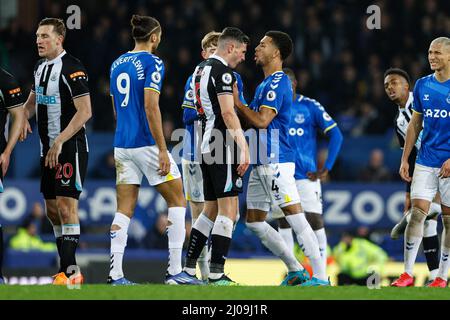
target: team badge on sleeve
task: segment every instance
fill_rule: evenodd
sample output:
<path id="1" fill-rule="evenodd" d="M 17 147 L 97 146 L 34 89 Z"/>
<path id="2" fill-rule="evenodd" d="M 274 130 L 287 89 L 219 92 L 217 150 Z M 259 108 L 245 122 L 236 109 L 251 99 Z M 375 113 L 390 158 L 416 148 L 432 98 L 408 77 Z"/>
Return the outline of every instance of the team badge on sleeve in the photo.
<path id="1" fill-rule="evenodd" d="M 226 73 L 222 75 L 222 80 L 224 84 L 231 84 L 232 80 L 232 77 L 230 73 Z"/>
<path id="2" fill-rule="evenodd" d="M 161 74 L 158 72 L 156 71 L 152 73 L 151 78 L 153 82 L 158 83 L 161 81 Z"/>
<path id="3" fill-rule="evenodd" d="M 276 92 L 272 90 L 271 90 L 267 92 L 266 99 L 269 101 L 274 101 L 276 98 Z"/>
<path id="4" fill-rule="evenodd" d="M 187 100 L 194 100 L 194 96 L 193 91 L 194 90 L 190 89 L 186 91 L 185 98 Z"/>
<path id="5" fill-rule="evenodd" d="M 333 120 L 332 119 L 330 115 L 326 112 L 324 112 L 323 115 L 324 120 L 329 121 Z"/>

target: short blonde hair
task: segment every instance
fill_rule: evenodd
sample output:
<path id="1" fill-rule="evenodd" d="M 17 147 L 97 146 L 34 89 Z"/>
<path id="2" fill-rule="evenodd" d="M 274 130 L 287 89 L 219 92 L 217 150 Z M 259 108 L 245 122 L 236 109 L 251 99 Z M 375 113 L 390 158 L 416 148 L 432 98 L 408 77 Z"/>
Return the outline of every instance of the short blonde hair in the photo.
<path id="1" fill-rule="evenodd" d="M 219 37 L 221 34 L 220 32 L 212 31 L 210 32 L 204 36 L 201 42 L 201 46 L 203 50 L 205 50 L 213 46 L 217 47 Z"/>

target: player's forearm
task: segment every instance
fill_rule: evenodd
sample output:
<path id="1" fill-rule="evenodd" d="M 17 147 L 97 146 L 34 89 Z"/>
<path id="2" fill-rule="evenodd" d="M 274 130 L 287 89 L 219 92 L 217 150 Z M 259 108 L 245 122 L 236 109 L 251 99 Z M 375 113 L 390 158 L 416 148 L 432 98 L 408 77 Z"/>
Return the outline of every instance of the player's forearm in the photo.
<path id="1" fill-rule="evenodd" d="M 77 110 L 75 114 L 67 126 L 59 135 L 56 139 L 60 142 L 64 143 L 74 136 L 86 123 L 90 119 L 92 115 L 90 104 L 90 100 L 88 102 L 86 101 L 82 102 L 82 105 L 78 105 Z M 90 99 L 90 96 L 85 96 L 78 99 L 86 98 Z"/>
<path id="2" fill-rule="evenodd" d="M 335 127 L 329 131 L 328 130 L 328 134 L 330 138 L 328 148 L 328 155 L 327 159 L 325 163 L 325 168 L 330 171 L 332 168 L 337 158 L 339 152 L 341 148 L 343 141 L 343 136 L 341 132 L 338 127 Z"/>
<path id="3" fill-rule="evenodd" d="M 229 112 L 225 113 L 222 113 L 222 117 L 227 128 L 229 133 L 230 133 L 234 140 L 241 150 L 246 150 L 247 146 L 247 141 L 246 143 L 245 137 L 238 118 L 236 114 L 233 112 Z"/>
<path id="4" fill-rule="evenodd" d="M 237 106 L 238 110 L 241 115 L 253 126 L 259 129 L 263 129 L 267 128 L 268 125 L 259 112 L 256 112 L 247 107 L 242 104 L 238 105 Z"/>
<path id="5" fill-rule="evenodd" d="M 27 100 L 24 104 L 23 107 L 24 111 L 24 115 L 25 119 L 28 119 L 34 116 L 36 112 L 36 109 L 35 102 L 36 104 L 35 95 L 33 92 L 30 92 L 30 94 Z"/>
<path id="6" fill-rule="evenodd" d="M 407 162 L 412 151 L 418 138 L 421 129 L 421 124 L 416 121 L 413 121 L 414 117 L 413 117 L 410 122 L 408 126 L 406 135 L 405 140 L 405 144 L 403 150 L 402 157 L 402 161 Z"/>
<path id="7" fill-rule="evenodd" d="M 25 118 L 24 111 L 22 108 L 18 107 L 19 108 L 14 108 L 10 113 L 11 121 L 12 119 L 12 124 L 11 129 L 9 133 L 7 146 L 5 148 L 4 153 L 6 153 L 11 154 L 17 142 L 21 132 L 24 119 Z"/>
<path id="8" fill-rule="evenodd" d="M 161 151 L 167 151 L 167 148 L 162 128 L 162 119 L 159 107 L 157 104 L 156 107 L 154 107 L 146 108 L 146 111 L 147 119 L 151 133 L 160 152 Z"/>

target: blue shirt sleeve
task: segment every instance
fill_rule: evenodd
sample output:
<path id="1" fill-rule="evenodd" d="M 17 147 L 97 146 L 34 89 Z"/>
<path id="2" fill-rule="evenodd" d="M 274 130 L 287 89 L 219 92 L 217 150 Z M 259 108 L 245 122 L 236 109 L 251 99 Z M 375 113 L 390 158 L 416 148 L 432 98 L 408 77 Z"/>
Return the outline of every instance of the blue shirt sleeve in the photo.
<path id="1" fill-rule="evenodd" d="M 144 89 L 152 90 L 159 93 L 161 92 L 165 69 L 164 68 L 164 64 L 162 60 L 155 56 L 151 56 L 151 57 L 145 71 L 145 80 Z"/>
<path id="2" fill-rule="evenodd" d="M 340 130 L 337 126 L 334 126 L 333 128 L 328 131 L 327 130 L 327 135 L 330 139 L 328 145 L 328 154 L 327 159 L 324 165 L 327 170 L 331 171 L 332 168 L 337 158 L 339 152 L 341 148 L 343 141 L 343 136 Z"/>
<path id="3" fill-rule="evenodd" d="M 412 108 L 415 112 L 419 113 L 423 113 L 423 108 L 421 103 L 419 89 L 421 81 L 420 78 L 416 83 L 413 92 L 413 103 Z"/>
<path id="4" fill-rule="evenodd" d="M 185 125 L 189 125 L 193 123 L 194 121 L 198 120 L 198 116 L 196 108 L 194 102 L 194 95 L 193 97 L 194 92 L 192 86 L 192 76 L 190 76 L 187 81 L 184 88 L 184 96 L 182 106 L 181 106 L 183 110 L 183 122 Z"/>
<path id="5" fill-rule="evenodd" d="M 291 100 L 293 95 L 290 81 L 284 73 L 277 73 L 273 78 L 271 82 L 265 87 L 263 94 L 263 98 L 261 103 L 259 107 L 263 107 L 271 109 L 278 113 L 283 104 L 283 99 L 285 99 L 286 94 Z"/>
<path id="6" fill-rule="evenodd" d="M 314 117 L 315 126 L 321 128 L 322 132 L 326 133 L 333 128 L 337 126 L 335 122 L 320 103 L 315 100 L 311 99 L 310 102 L 310 109 L 313 113 Z"/>

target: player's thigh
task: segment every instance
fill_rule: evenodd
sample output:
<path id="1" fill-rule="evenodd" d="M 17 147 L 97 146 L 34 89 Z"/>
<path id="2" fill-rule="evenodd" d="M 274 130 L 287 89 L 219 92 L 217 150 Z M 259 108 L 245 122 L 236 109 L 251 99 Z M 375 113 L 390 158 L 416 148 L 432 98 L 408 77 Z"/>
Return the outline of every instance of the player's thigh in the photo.
<path id="1" fill-rule="evenodd" d="M 296 180 L 296 187 L 299 194 L 300 200 L 301 205 L 304 211 L 312 213 L 321 214 L 323 213 L 322 194 L 320 180 L 312 181 L 308 179 L 302 179 L 300 180 Z"/>
<path id="2" fill-rule="evenodd" d="M 420 206 L 421 209 L 428 212 L 428 208 L 424 209 L 423 205 L 427 203 L 431 203 L 437 192 L 439 187 L 438 171 L 437 168 L 433 168 L 420 165 L 421 164 L 416 164 L 412 180 L 411 191 L 411 199 L 413 206 Z"/>
<path id="3" fill-rule="evenodd" d="M 181 178 L 172 179 L 158 184 L 155 187 L 167 203 L 168 207 L 186 207 L 186 201 L 183 194 L 183 188 Z"/>
<path id="4" fill-rule="evenodd" d="M 229 163 L 217 164 L 202 164 L 203 176 L 204 184 L 205 200 L 212 200 L 230 197 L 237 197 L 239 193 L 241 193 L 243 189 L 243 185 L 242 178 L 237 173 L 237 165 Z"/>
<path id="5" fill-rule="evenodd" d="M 45 205 L 45 211 L 48 218 L 51 221 L 52 225 L 61 225 L 61 221 L 58 211 L 56 203 L 56 199 L 44 199 Z"/>
<path id="6" fill-rule="evenodd" d="M 218 212 L 222 215 L 223 215 L 235 221 L 236 219 L 237 214 L 238 210 L 238 196 L 231 196 L 227 197 L 222 197 L 217 199 L 218 208 Z"/>
<path id="7" fill-rule="evenodd" d="M 55 200 L 55 205 L 56 207 L 55 180 L 56 176 L 56 172 L 55 168 L 51 169 L 47 166 L 45 166 L 45 160 L 42 156 L 40 159 L 40 169 L 41 173 L 40 188 L 40 192 L 42 193 L 45 200 Z"/>
<path id="8" fill-rule="evenodd" d="M 180 192 L 183 194 L 181 179 L 181 174 L 170 152 L 168 152 L 170 163 L 170 170 L 168 174 L 164 176 L 161 176 L 158 171 L 159 169 L 159 151 L 158 147 L 154 145 L 155 146 L 149 146 L 133 149 L 133 155 L 132 159 L 136 166 L 143 172 L 151 186 L 156 186 L 163 183 L 169 182 L 173 180 L 180 179 L 181 188 L 175 192 Z"/>
<path id="9" fill-rule="evenodd" d="M 258 167 L 259 175 L 263 183 L 273 205 L 277 205 L 282 208 L 293 207 L 300 211 L 300 201 L 294 178 L 295 170 L 295 163 L 280 163 L 278 164 L 273 164 L 263 165 Z M 286 209 L 282 211 L 286 213 Z"/>
<path id="10" fill-rule="evenodd" d="M 61 220 L 62 224 L 69 224 L 73 223 L 75 224 L 79 223 L 78 212 L 78 199 L 74 198 L 75 197 L 60 196 L 56 196 L 56 204 Z"/>
<path id="11" fill-rule="evenodd" d="M 247 209 L 246 217 L 246 221 L 247 223 L 258 222 L 262 222 L 266 220 L 267 215 L 267 211 L 260 210 L 256 209 Z"/>
<path id="12" fill-rule="evenodd" d="M 258 168 L 262 166 L 257 166 L 252 168 L 248 182 L 246 199 L 247 205 L 247 214 L 253 210 L 265 212 L 269 212 L 271 205 L 271 201 L 269 193 L 266 189 L 266 183 L 263 177 L 260 176 L 260 172 Z"/>
<path id="13" fill-rule="evenodd" d="M 202 170 L 200 164 L 195 162 L 182 159 L 182 168 L 183 184 L 186 200 L 198 203 L 204 202 L 203 181 L 203 177 Z"/>
<path id="14" fill-rule="evenodd" d="M 142 181 L 143 173 L 140 167 L 134 161 L 133 157 L 138 156 L 138 153 L 134 152 L 135 148 L 114 148 L 114 155 L 116 171 L 116 185 L 140 185 Z"/>
<path id="15" fill-rule="evenodd" d="M 78 200 L 83 188 L 83 185 L 87 170 L 88 160 L 88 153 L 84 152 L 80 153 L 76 152 L 65 152 L 60 154 L 56 168 L 55 179 L 55 193 L 56 197 L 72 198 Z M 69 202 L 73 205 L 72 201 L 66 201 L 63 203 Z"/>
<path id="16" fill-rule="evenodd" d="M 439 188 L 440 202 L 442 207 L 450 207 L 450 178 L 439 178 Z"/>

